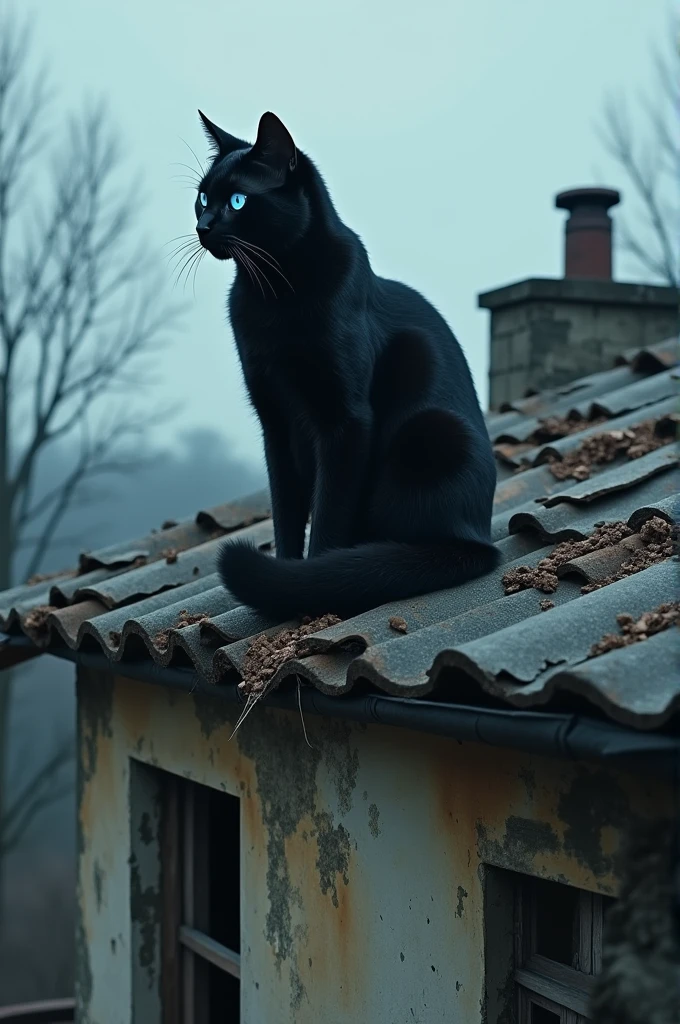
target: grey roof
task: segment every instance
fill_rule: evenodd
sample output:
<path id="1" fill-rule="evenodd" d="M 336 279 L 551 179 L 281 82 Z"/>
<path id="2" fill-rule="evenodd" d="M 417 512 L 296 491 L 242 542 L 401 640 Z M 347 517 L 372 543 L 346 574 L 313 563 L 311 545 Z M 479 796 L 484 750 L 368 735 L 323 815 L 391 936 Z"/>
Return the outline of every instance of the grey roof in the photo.
<path id="1" fill-rule="evenodd" d="M 623 459 L 598 467 L 586 481 L 557 480 L 550 471 L 549 457 L 563 458 L 585 438 L 609 429 L 624 430 L 646 421 L 666 419 L 678 410 L 677 341 L 627 353 L 616 367 L 549 393 L 527 397 L 486 420 L 496 446 L 499 475 L 492 531 L 503 561 L 497 570 L 457 588 L 383 606 L 307 637 L 305 656 L 283 664 L 272 681 L 274 685 L 293 674 L 325 693 L 339 696 L 361 683 L 395 695 L 415 698 L 427 694 L 464 703 L 499 701 L 524 709 L 584 698 L 611 718 L 641 728 L 669 727 L 680 705 L 680 631 L 674 628 L 593 658 L 588 652 L 604 634 L 618 633 L 617 614 L 638 616 L 680 596 L 676 557 L 585 594 L 581 586 L 607 580 L 629 556 L 630 548 L 620 544 L 572 559 L 559 569 L 560 580 L 549 610 L 542 610 L 546 595 L 533 589 L 505 595 L 502 578 L 512 568 L 537 565 L 562 540 L 587 538 L 603 522 L 625 522 L 636 532 L 654 516 L 673 524 L 680 510 L 677 442 L 634 459 Z M 114 667 L 151 658 L 158 666 L 188 666 L 214 685 L 239 679 L 253 636 L 282 626 L 239 604 L 222 588 L 213 570 L 216 551 L 225 537 L 247 539 L 264 549 L 271 548 L 274 536 L 265 492 L 198 513 L 193 519 L 81 557 L 76 571 L 0 594 L 0 629 L 7 635 L 28 636 L 40 650 L 102 651 Z M 541 446 L 531 436 L 546 416 L 577 416 L 583 429 Z M 406 633 L 395 632 L 389 620 L 396 615 L 404 620 Z M 0 666 L 12 659 L 7 645 L 0 648 Z"/>

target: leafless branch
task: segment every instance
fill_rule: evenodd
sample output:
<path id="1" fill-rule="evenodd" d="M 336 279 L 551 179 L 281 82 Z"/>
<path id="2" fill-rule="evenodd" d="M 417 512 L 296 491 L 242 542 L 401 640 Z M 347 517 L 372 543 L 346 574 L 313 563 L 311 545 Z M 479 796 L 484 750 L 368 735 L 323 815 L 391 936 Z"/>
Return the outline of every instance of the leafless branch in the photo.
<path id="1" fill-rule="evenodd" d="M 657 281 L 672 286 L 680 285 L 680 135 L 677 118 L 680 107 L 680 48 L 676 44 L 671 54 L 656 49 L 652 52 L 655 75 L 653 94 L 640 96 L 638 106 L 643 118 L 636 120 L 625 97 L 611 96 L 606 100 L 600 131 L 604 146 L 618 165 L 629 185 L 631 198 L 634 202 L 619 219 L 619 244 L 621 251 L 630 255 L 644 274 Z"/>
<path id="2" fill-rule="evenodd" d="M 19 547 L 28 552 L 28 575 L 34 575 L 74 503 L 85 501 L 92 481 L 138 468 L 149 431 L 164 414 L 142 390 L 152 382 L 153 357 L 164 345 L 179 310 L 168 305 L 146 249 L 140 242 L 135 214 L 140 202 L 139 182 L 126 178 L 105 106 L 91 105 L 69 121 L 48 110 L 48 77 L 42 69 L 35 72 L 30 23 L 0 14 L 0 591 L 11 586 L 13 558 Z M 71 756 L 72 743 L 61 749 L 30 778 L 10 807 L 5 808 L 3 778 L 9 723 L 10 686 L 6 676 L 0 679 L 0 857 L 19 843 L 36 815 L 63 792 L 60 769 Z M 57 448 L 73 453 L 66 472 L 53 490 L 44 487 L 41 467 Z"/>
<path id="3" fill-rule="evenodd" d="M 130 394 L 151 378 L 146 361 L 158 351 L 179 311 L 160 300 L 162 290 L 142 246 L 132 240 L 134 210 L 140 194 L 137 181 L 121 191 L 118 149 L 103 106 L 93 106 L 71 121 L 52 163 L 41 156 L 38 171 L 50 168 L 47 182 L 53 193 L 49 204 L 32 223 L 22 205 L 7 201 L 10 194 L 21 195 L 35 167 L 32 147 L 40 132 L 40 114 L 45 108 L 44 77 L 28 78 L 26 67 L 31 39 L 28 30 L 14 23 L 0 28 L 0 434 L 0 534 L 6 534 L 5 552 L 0 538 L 0 585 L 15 547 L 25 542 L 25 526 L 45 516 L 30 564 L 34 572 L 69 508 L 78 497 L 83 482 L 94 474 L 127 471 L 134 460 L 119 457 L 120 437 L 144 433 L 131 409 Z M 125 392 L 127 401 L 105 443 L 101 436 L 87 442 L 57 491 L 35 498 L 39 461 L 51 444 L 88 431 L 93 411 L 107 408 L 117 391 Z"/>
<path id="4" fill-rule="evenodd" d="M 62 778 L 62 770 L 74 760 L 74 745 L 73 738 L 70 737 L 58 745 L 54 753 L 38 768 L 24 785 L 4 813 L 0 822 L 0 859 L 17 846 L 40 811 L 72 791 L 72 784 Z"/>

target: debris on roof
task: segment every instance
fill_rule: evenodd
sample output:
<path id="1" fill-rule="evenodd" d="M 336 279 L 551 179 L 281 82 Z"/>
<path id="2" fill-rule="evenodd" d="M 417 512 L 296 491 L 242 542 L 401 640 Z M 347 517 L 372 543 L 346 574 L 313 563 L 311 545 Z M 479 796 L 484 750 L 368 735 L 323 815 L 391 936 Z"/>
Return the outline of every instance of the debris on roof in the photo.
<path id="1" fill-rule="evenodd" d="M 205 612 L 195 613 L 191 613 L 186 609 L 182 609 L 179 613 L 177 620 L 171 627 L 167 627 L 157 632 L 153 638 L 153 643 L 157 650 L 162 652 L 168 649 L 173 631 L 185 629 L 190 626 L 205 622 L 210 618 L 209 614 Z"/>
<path id="2" fill-rule="evenodd" d="M 391 616 L 389 619 L 389 627 L 398 633 L 405 634 L 408 632 L 408 625 L 405 619 L 400 616 Z"/>
<path id="3" fill-rule="evenodd" d="M 612 462 L 621 456 L 630 459 L 639 458 L 671 443 L 674 439 L 680 417 L 676 414 L 655 420 L 651 419 L 624 429 L 609 430 L 594 434 L 583 440 L 577 447 L 561 458 L 554 455 L 549 456 L 549 466 L 551 474 L 558 480 L 573 479 L 577 481 L 588 479 L 596 466 Z"/>
<path id="4" fill-rule="evenodd" d="M 637 619 L 628 613 L 621 613 L 615 616 L 621 632 L 617 634 L 611 633 L 606 634 L 590 648 L 589 657 L 594 658 L 613 650 L 646 640 L 650 637 L 673 626 L 680 626 L 680 601 L 675 601 L 662 604 L 652 611 L 645 612 Z"/>
<path id="5" fill-rule="evenodd" d="M 552 391 L 522 399 L 486 420 L 499 468 L 492 532 L 502 563 L 489 574 L 452 589 L 392 603 L 344 621 L 328 616 L 313 622 L 278 623 L 238 603 L 222 586 L 214 570 L 217 548 L 234 537 L 271 551 L 273 532 L 267 492 L 204 511 L 184 522 L 167 521 L 160 531 L 81 556 L 78 571 L 38 579 L 0 594 L 0 630 L 11 637 L 24 634 L 41 650 L 101 650 L 117 673 L 124 674 L 126 664 L 146 659 L 160 667 L 189 667 L 212 685 L 240 681 L 244 696 L 255 697 L 293 677 L 339 699 L 356 685 L 411 699 L 433 693 L 451 700 L 489 697 L 515 707 L 539 709 L 574 694 L 615 720 L 637 728 L 680 728 L 680 631 L 677 627 L 678 569 L 673 532 L 680 510 L 677 433 L 679 376 L 672 355 L 678 344 L 671 342 L 627 354 L 615 368 Z M 9 644 L 3 644 L 0 657 L 10 663 Z M 644 646 L 628 637 L 647 637 Z"/>
<path id="6" fill-rule="evenodd" d="M 59 571 L 42 574 L 37 573 L 29 577 L 26 582 L 26 586 L 30 587 L 45 583 L 53 580 L 71 577 L 76 575 L 76 570 L 61 570 Z"/>
<path id="7" fill-rule="evenodd" d="M 559 578 L 569 572 L 579 572 L 589 580 L 582 586 L 582 593 L 588 593 L 638 572 L 673 555 L 672 526 L 659 516 L 642 523 L 637 536 L 624 521 L 597 526 L 591 535 L 582 540 L 566 541 L 559 544 L 534 566 L 520 565 L 508 570 L 502 578 L 505 594 L 512 594 L 524 589 L 532 588 L 547 593 L 554 593 L 558 586 Z M 598 552 L 597 559 L 585 560 L 584 556 L 592 555 Z M 595 566 L 601 571 L 593 577 L 593 570 Z M 602 567 L 606 567 L 608 574 L 602 575 Z"/>
<path id="8" fill-rule="evenodd" d="M 270 634 L 263 633 L 253 639 L 243 660 L 243 678 L 239 686 L 243 693 L 251 694 L 263 691 L 278 669 L 288 661 L 305 656 L 308 647 L 307 638 L 314 633 L 335 625 L 341 621 L 338 616 L 330 614 L 314 619 L 304 619 L 299 627 L 288 629 L 277 629 Z"/>

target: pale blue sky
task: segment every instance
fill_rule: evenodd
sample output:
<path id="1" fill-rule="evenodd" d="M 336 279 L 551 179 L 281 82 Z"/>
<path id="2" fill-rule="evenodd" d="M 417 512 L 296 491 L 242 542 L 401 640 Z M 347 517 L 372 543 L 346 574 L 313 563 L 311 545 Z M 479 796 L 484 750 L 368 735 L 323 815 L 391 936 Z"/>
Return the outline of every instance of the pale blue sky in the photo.
<path id="1" fill-rule="evenodd" d="M 285 121 L 300 147 L 316 160 L 347 223 L 363 237 L 377 273 L 402 279 L 422 290 L 446 316 L 466 352 L 482 399 L 486 398 L 488 315 L 476 309 L 476 293 L 521 277 L 562 274 L 562 217 L 551 206 L 556 190 L 591 183 L 619 186 L 621 181 L 602 152 L 593 126 L 606 90 L 644 86 L 650 75 L 649 43 L 662 39 L 670 8 L 668 0 L 424 0 L 350 0 L 235 3 L 231 0 L 20 0 L 19 11 L 36 10 L 37 50 L 51 61 L 58 92 L 56 111 L 103 93 L 118 124 L 130 167 L 140 169 L 144 192 L 137 211 L 139 230 L 161 255 L 164 241 L 193 229 L 193 196 L 173 180 L 173 161 L 191 162 L 181 136 L 204 157 L 205 147 L 196 114 L 197 106 L 234 134 L 251 138 L 261 112 L 271 108 Z M 224 298 L 233 269 L 204 260 L 181 338 L 167 353 L 161 397 L 184 402 L 177 426 L 209 425 L 223 431 L 241 456 L 259 458 L 259 430 L 246 402 L 232 339 L 225 323 Z"/>

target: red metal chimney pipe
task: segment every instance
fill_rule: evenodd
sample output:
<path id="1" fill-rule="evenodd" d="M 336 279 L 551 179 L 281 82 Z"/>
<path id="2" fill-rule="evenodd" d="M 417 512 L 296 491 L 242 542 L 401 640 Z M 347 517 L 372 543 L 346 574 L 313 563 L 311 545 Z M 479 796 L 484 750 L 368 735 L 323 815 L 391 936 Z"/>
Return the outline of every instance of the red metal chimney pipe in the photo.
<path id="1" fill-rule="evenodd" d="M 607 210 L 620 202 L 620 194 L 617 190 L 602 188 L 580 188 L 562 192 L 556 196 L 555 207 L 568 210 L 570 214 L 565 224 L 565 262 L 564 277 L 569 278 L 612 280 L 612 220 Z"/>

